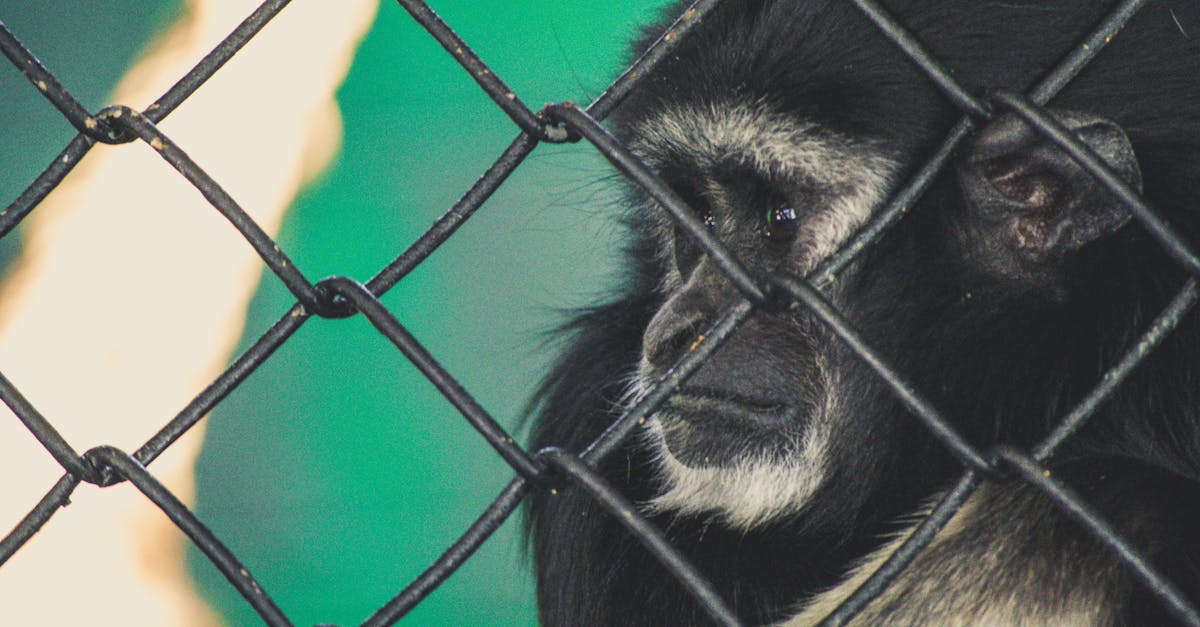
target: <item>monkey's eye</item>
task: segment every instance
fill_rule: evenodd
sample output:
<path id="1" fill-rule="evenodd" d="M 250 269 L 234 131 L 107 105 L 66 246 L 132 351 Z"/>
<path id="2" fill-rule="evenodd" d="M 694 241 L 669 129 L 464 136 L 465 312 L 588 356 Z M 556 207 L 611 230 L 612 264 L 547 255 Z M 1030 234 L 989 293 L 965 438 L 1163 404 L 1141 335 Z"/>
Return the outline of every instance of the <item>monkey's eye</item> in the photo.
<path id="1" fill-rule="evenodd" d="M 793 239 L 799 223 L 797 210 L 790 206 L 783 206 L 770 209 L 766 212 L 762 234 L 768 239 L 777 242 L 787 242 Z"/>

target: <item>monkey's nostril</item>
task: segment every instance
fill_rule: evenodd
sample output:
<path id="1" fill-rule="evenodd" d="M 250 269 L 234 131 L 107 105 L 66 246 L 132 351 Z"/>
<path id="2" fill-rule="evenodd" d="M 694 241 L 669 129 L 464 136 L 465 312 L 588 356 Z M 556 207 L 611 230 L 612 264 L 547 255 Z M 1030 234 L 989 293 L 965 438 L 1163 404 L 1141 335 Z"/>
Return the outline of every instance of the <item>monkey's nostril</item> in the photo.
<path id="1" fill-rule="evenodd" d="M 684 353 L 693 349 L 704 337 L 690 330 L 682 330 L 665 338 L 647 338 L 644 344 L 645 355 L 651 364 L 657 367 L 668 366 L 676 360 Z"/>
<path id="2" fill-rule="evenodd" d="M 660 312 L 647 328 L 643 338 L 643 355 L 655 367 L 668 367 L 683 354 L 693 349 L 703 337 L 702 332 L 706 317 L 702 311 L 694 310 L 680 315 L 668 309 Z"/>

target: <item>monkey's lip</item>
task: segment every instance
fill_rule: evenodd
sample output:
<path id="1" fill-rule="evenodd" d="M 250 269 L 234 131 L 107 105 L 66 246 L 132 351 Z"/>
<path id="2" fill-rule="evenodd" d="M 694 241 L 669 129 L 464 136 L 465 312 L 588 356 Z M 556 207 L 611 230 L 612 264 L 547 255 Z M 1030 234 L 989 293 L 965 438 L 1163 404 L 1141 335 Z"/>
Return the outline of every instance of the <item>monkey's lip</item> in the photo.
<path id="1" fill-rule="evenodd" d="M 674 416 L 700 426 L 728 427 L 733 424 L 774 430 L 784 427 L 812 408 L 807 403 L 779 402 L 745 397 L 737 394 L 714 390 L 689 388 L 679 391 L 667 401 L 667 407 Z M 705 423 L 716 422 L 710 426 Z"/>
<path id="2" fill-rule="evenodd" d="M 675 394 L 658 414 L 664 446 L 676 460 L 689 467 L 721 467 L 735 464 L 742 460 L 785 455 L 798 425 L 815 410 L 812 404 L 804 402 L 774 402 L 748 398 L 728 393 L 689 389 Z"/>

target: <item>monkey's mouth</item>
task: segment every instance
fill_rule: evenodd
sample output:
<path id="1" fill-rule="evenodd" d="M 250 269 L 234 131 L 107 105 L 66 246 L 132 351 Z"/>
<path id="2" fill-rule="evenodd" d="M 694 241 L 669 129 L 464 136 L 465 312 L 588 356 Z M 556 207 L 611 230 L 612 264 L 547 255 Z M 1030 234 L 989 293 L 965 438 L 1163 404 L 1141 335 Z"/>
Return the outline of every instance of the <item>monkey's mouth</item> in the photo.
<path id="1" fill-rule="evenodd" d="M 741 460 L 763 460 L 786 457 L 789 443 L 794 441 L 795 434 L 815 411 L 815 405 L 807 401 L 767 401 L 711 390 L 684 389 L 672 396 L 657 414 L 662 430 L 663 444 L 678 461 L 690 467 L 726 466 Z"/>

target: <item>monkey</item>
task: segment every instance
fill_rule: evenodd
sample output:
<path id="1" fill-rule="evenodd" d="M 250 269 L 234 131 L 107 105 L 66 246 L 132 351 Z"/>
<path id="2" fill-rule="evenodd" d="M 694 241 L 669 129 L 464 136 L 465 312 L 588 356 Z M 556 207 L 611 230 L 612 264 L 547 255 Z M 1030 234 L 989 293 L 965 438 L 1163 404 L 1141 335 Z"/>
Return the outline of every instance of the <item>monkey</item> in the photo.
<path id="1" fill-rule="evenodd" d="M 1063 150 L 1011 111 L 994 105 L 904 215 L 821 288 L 822 294 L 868 344 L 946 417 L 952 428 L 979 451 L 1035 448 L 1140 339 L 1191 277 L 1131 209 Z M 758 307 L 597 470 L 665 534 L 746 624 L 810 625 L 823 619 L 881 563 L 963 473 L 964 464 L 921 423 L 872 368 L 809 309 L 799 306 Z M 852 3 L 834 0 L 726 0 L 642 80 L 610 120 L 613 133 L 687 204 L 698 220 L 759 280 L 778 275 L 805 278 L 850 240 L 937 147 L 965 113 Z M 988 476 L 921 553 L 851 621 L 856 625 L 1159 625 L 1176 618 L 1126 564 L 1037 488 L 1016 477 Z M 743 297 L 708 252 L 646 192 L 631 184 L 621 219 L 628 232 L 617 287 L 564 327 L 564 348 L 535 397 L 531 444 L 579 452 L 640 399 Z M 1200 324 L 1191 310 L 1044 463 L 1047 474 L 1073 489 L 1193 605 L 1200 601 Z M 1200 6 L 1186 0 L 1150 2 L 1044 108 L 1154 208 L 1189 247 L 1200 244 Z M 622 526 L 579 489 L 534 490 L 526 508 L 542 625 L 704 625 L 713 619 Z M 1028 93 L 1085 40 L 1117 3 L 1092 0 L 885 0 L 881 4 L 970 94 Z M 631 48 L 644 51 L 687 5 L 675 1 Z"/>

